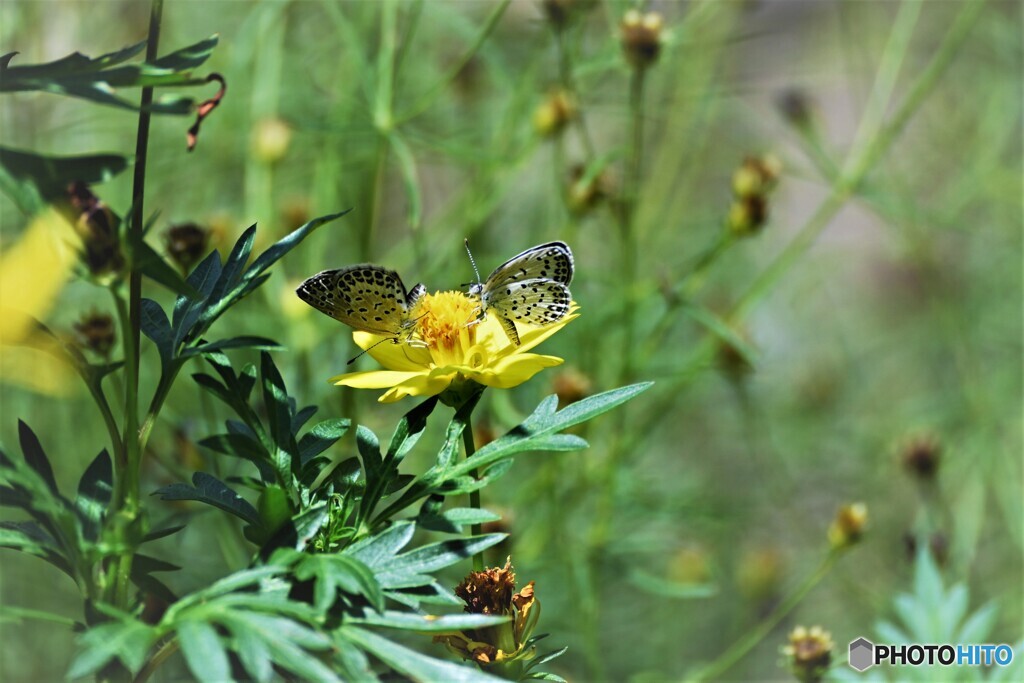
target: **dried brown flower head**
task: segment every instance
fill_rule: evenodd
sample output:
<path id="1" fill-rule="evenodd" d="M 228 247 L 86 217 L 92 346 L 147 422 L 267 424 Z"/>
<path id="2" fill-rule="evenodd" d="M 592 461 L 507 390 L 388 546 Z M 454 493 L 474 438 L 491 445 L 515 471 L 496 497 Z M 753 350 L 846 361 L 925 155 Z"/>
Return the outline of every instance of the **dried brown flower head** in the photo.
<path id="1" fill-rule="evenodd" d="M 791 669 L 795 677 L 803 683 L 815 683 L 821 680 L 830 665 L 834 644 L 830 634 L 819 626 L 815 626 L 808 629 L 802 626 L 797 626 L 789 636 L 789 644 L 783 648 L 783 652 L 789 659 Z"/>

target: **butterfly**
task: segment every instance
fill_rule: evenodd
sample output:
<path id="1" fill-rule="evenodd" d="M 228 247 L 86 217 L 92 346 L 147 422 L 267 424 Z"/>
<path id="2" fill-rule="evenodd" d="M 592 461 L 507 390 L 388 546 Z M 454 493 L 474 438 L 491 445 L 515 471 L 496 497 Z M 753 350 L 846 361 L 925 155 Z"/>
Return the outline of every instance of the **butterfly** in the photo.
<path id="1" fill-rule="evenodd" d="M 478 282 L 470 284 L 469 295 L 479 299 L 481 319 L 489 310 L 493 312 L 500 322 L 510 341 L 518 347 L 520 341 L 515 322 L 543 325 L 557 322 L 568 313 L 572 299 L 568 285 L 572 279 L 574 263 L 570 248 L 564 242 L 554 241 L 527 249 L 496 268 L 484 282 L 479 282 L 479 273 L 471 253 L 470 257 Z"/>
<path id="2" fill-rule="evenodd" d="M 384 336 L 393 343 L 414 343 L 416 320 L 411 315 L 419 300 L 427 292 L 423 284 L 417 284 L 408 291 L 397 272 L 372 264 L 360 264 L 339 269 L 323 271 L 306 280 L 295 290 L 299 298 L 323 313 L 357 330 Z"/>

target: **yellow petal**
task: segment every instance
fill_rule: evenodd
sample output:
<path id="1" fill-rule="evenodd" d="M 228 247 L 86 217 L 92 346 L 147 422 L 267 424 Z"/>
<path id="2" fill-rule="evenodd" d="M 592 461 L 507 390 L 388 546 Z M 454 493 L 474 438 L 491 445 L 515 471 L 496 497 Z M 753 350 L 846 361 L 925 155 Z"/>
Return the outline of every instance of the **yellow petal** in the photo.
<path id="1" fill-rule="evenodd" d="M 481 384 L 496 388 L 510 388 L 526 381 L 545 368 L 560 365 L 565 361 L 558 357 L 533 354 L 515 354 L 499 360 L 486 370 L 466 375 Z"/>
<path id="2" fill-rule="evenodd" d="M 392 387 L 420 374 L 423 372 L 406 372 L 383 370 L 370 371 L 350 373 L 333 377 L 328 381 L 336 385 L 370 389 L 376 389 Z"/>
<path id="3" fill-rule="evenodd" d="M 59 292 L 68 277 L 73 261 L 70 251 L 57 235 L 68 230 L 67 221 L 52 207 L 35 217 L 25 230 L 18 241 L 0 255 L 0 307 L 14 308 L 37 319 L 43 319 L 50 310 Z M 24 316 L 14 317 L 5 315 L 0 318 L 0 339 L 9 344 L 16 343 L 30 332 L 30 321 Z"/>
<path id="4" fill-rule="evenodd" d="M 403 343 L 397 343 L 386 337 L 362 331 L 355 331 L 352 336 L 356 344 L 384 367 L 390 370 L 411 372 L 418 371 L 424 371 L 429 365 L 431 358 L 428 349 Z"/>
<path id="5" fill-rule="evenodd" d="M 390 403 L 398 401 L 408 396 L 433 396 L 439 394 L 449 386 L 457 374 L 446 368 L 431 372 L 417 374 L 394 386 L 377 400 L 383 403 Z"/>

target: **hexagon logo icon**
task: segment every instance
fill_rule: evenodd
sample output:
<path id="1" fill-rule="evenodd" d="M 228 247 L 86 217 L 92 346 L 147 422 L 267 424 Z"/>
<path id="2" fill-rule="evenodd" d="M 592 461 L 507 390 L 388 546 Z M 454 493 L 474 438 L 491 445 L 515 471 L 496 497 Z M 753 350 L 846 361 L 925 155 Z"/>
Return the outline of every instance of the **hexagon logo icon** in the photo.
<path id="1" fill-rule="evenodd" d="M 851 667 L 860 672 L 862 672 L 873 666 L 873 651 L 874 647 L 873 643 L 862 637 L 861 637 L 849 643 L 849 657 L 848 662 Z"/>

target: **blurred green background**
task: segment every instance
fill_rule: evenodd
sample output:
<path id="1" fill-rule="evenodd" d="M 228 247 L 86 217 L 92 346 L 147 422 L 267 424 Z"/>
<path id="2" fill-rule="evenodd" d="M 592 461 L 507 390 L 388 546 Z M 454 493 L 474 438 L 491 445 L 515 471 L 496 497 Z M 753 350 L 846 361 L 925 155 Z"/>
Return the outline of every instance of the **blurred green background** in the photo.
<path id="1" fill-rule="evenodd" d="M 382 407 L 373 393 L 327 385 L 355 352 L 348 329 L 297 302 L 294 285 L 319 270 L 372 260 L 435 289 L 457 288 L 473 278 L 462 240 L 467 236 L 483 272 L 531 245 L 563 238 L 576 254 L 573 293 L 583 315 L 540 349 L 567 360 L 515 390 L 488 393 L 479 411 L 497 433 L 519 422 L 544 394 L 601 391 L 631 380 L 657 380 L 651 392 L 586 429 L 591 450 L 520 459 L 505 478 L 484 492 L 484 506 L 500 511 L 519 580 L 536 582 L 550 648 L 571 648 L 551 669 L 574 680 L 672 679 L 721 654 L 817 568 L 827 548 L 826 529 L 840 504 L 863 500 L 871 518 L 863 540 L 726 679 L 785 679 L 779 648 L 795 623 L 824 625 L 840 649 L 893 613 L 892 598 L 909 587 L 912 564 L 906 538 L 935 536 L 947 580 L 969 583 L 972 609 L 991 599 L 1002 604 L 991 641 L 1015 642 L 1022 636 L 1022 75 L 1021 4 L 989 2 L 886 153 L 868 159 L 862 183 L 841 188 L 835 170 L 879 139 L 879 123 L 900 110 L 969 2 L 651 2 L 664 17 L 662 53 L 646 74 L 639 114 L 619 41 L 619 21 L 632 3 L 587 2 L 559 33 L 541 1 L 512 1 L 475 53 L 471 51 L 498 2 L 169 2 L 164 9 L 162 53 L 219 33 L 220 43 L 204 70 L 225 75 L 228 96 L 204 125 L 195 153 L 184 150 L 188 117 L 153 120 L 146 209 L 160 212 L 153 243 L 170 225 L 192 221 L 213 231 L 212 243 L 223 250 L 252 222 L 259 225 L 257 250 L 314 216 L 353 206 L 352 214 L 320 230 L 289 257 L 261 290 L 223 319 L 221 331 L 272 336 L 290 349 L 276 356 L 292 392 L 327 416 L 350 416 L 386 435 L 411 402 Z M 18 51 L 17 64 L 51 61 L 77 50 L 93 57 L 145 38 L 148 2 L 6 1 L 0 4 L 0 52 Z M 136 117 L 130 113 L 36 93 L 0 97 L 3 145 L 50 154 L 133 153 Z M 59 400 L 5 384 L 0 389 L 0 444 L 15 451 L 19 416 L 38 432 L 68 488 L 105 443 L 104 426 L 84 391 Z M 193 446 L 225 418 L 184 373 L 154 434 L 144 490 L 184 479 L 194 470 L 240 471 Z M 198 553 L 195 563 L 166 582 L 187 591 L 246 563 L 249 548 L 222 515 L 153 501 L 152 517 L 189 519 L 187 531 L 160 543 L 162 557 Z M 12 680 L 57 680 L 70 660 L 73 634 L 38 621 L 0 620 L 0 678 Z M 82 608 L 75 587 L 50 566 L 6 550 L 0 557 L 2 605 L 47 609 L 78 618 Z M 727 229 L 733 174 L 747 156 L 774 153 L 783 168 L 762 230 L 716 249 Z M 84 312 L 112 309 L 104 290 L 80 280 L 67 285 L 47 324 L 68 333 Z M 569 85 L 581 117 L 551 136 L 537 131 L 535 113 L 554 89 Z M 637 212 L 626 230 L 616 218 L 630 179 L 635 117 L 644 122 Z M 574 169 L 583 164 L 608 195 L 573 212 L 565 197 Z M 922 483 L 903 463 L 908 448 L 926 441 L 942 453 L 935 483 Z M 130 208 L 130 173 L 93 189 L 121 214 Z M 2 245 L 14 241 L 26 220 L 1 197 Z M 144 381 L 155 381 L 156 349 L 143 344 Z M 348 436 L 334 450 L 340 459 L 356 448 Z M 144 293 L 166 304 L 171 295 L 153 286 Z"/>

